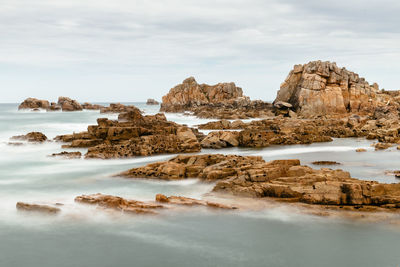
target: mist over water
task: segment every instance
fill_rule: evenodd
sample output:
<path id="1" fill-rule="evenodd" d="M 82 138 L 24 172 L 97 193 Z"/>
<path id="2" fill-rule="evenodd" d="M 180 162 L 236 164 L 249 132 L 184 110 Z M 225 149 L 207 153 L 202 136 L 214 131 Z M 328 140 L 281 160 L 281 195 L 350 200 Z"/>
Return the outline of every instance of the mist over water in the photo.
<path id="1" fill-rule="evenodd" d="M 185 212 L 164 212 L 156 216 L 130 216 L 113 212 L 100 211 L 95 208 L 73 203 L 77 195 L 96 193 L 110 194 L 138 200 L 153 200 L 156 193 L 201 198 L 213 188 L 213 183 L 204 183 L 196 179 L 170 182 L 140 179 L 122 179 L 112 175 L 131 168 L 171 158 L 176 155 L 160 155 L 127 159 L 101 160 L 67 159 L 47 157 L 53 153 L 64 151 L 58 142 L 12 146 L 7 144 L 11 136 L 25 134 L 31 131 L 42 131 L 50 140 L 57 135 L 83 131 L 100 117 L 117 118 L 116 114 L 101 114 L 97 111 L 67 112 L 37 112 L 17 111 L 17 104 L 0 104 L 0 266 L 199 266 L 395 266 L 400 263 L 398 248 L 400 237 L 400 229 L 389 227 L 383 223 L 369 224 L 319 217 L 296 213 L 284 207 L 250 211 L 214 211 L 201 208 L 195 208 Z M 311 163 L 318 160 L 333 160 L 343 164 L 330 168 L 339 168 L 349 171 L 353 177 L 389 183 L 399 182 L 392 176 L 385 175 L 385 170 L 397 170 L 400 154 L 393 147 L 387 151 L 372 152 L 371 141 L 363 139 L 336 139 L 332 142 L 307 145 L 273 146 L 261 149 L 235 148 L 216 150 L 203 149 L 201 153 L 214 153 L 262 156 L 266 160 L 298 158 L 301 162 L 315 168 Z M 17 212 L 15 206 L 18 201 L 41 203 L 63 203 L 61 214 L 56 216 L 33 215 Z M 179 114 L 167 114 L 167 119 L 192 126 L 210 121 Z M 156 114 L 159 106 L 147 106 L 142 103 L 134 103 L 147 114 Z M 358 148 L 367 148 L 368 152 L 360 153 L 354 152 Z M 71 149 L 83 153 L 86 149 Z"/>

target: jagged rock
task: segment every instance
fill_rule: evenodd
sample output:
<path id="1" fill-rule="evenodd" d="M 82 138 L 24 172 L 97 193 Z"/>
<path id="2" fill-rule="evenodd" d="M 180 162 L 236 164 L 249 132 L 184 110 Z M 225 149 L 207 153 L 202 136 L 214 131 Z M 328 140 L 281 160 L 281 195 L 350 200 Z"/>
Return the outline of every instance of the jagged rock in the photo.
<path id="1" fill-rule="evenodd" d="M 83 110 L 83 108 L 81 104 L 75 100 L 71 99 L 71 98 L 59 96 L 57 105 L 61 106 L 62 111 L 79 111 Z"/>
<path id="2" fill-rule="evenodd" d="M 196 116 L 202 118 L 216 118 L 233 119 L 257 117 L 271 115 L 272 105 L 259 100 L 251 101 L 249 97 L 243 96 L 243 91 L 233 83 L 220 83 L 216 85 L 198 84 L 194 78 L 190 77 L 185 80 L 180 84 L 171 89 L 168 94 L 164 96 L 162 102 L 160 110 L 166 112 L 180 112 L 191 111 Z"/>
<path id="3" fill-rule="evenodd" d="M 68 145 L 63 145 L 63 148 L 88 147 L 88 151 L 85 156 L 87 158 L 99 158 L 103 159 L 114 158 L 120 158 L 138 156 L 146 156 L 154 154 L 167 153 L 188 153 L 200 151 L 201 147 L 199 141 L 203 136 L 198 131 L 175 123 L 167 121 L 164 114 L 160 114 L 143 116 L 137 107 L 130 106 L 126 111 L 119 114 L 119 121 L 115 121 L 102 118 L 97 120 L 98 125 L 89 126 L 87 132 L 77 133 L 70 135 L 57 136 L 54 140 L 66 142 L 72 142 Z"/>
<path id="4" fill-rule="evenodd" d="M 29 142 L 43 142 L 47 140 L 47 138 L 43 133 L 39 132 L 31 132 L 25 135 L 15 136 L 11 137 L 12 140 L 25 140 Z"/>
<path id="5" fill-rule="evenodd" d="M 119 113 L 132 111 L 137 109 L 135 106 L 131 105 L 125 105 L 118 103 L 112 103 L 108 106 L 110 107 L 104 107 L 100 109 L 100 113 Z"/>
<path id="6" fill-rule="evenodd" d="M 371 85 L 357 74 L 342 68 L 338 68 L 336 63 L 317 61 L 313 61 L 303 65 L 295 65 L 293 70 L 289 74 L 285 81 L 281 85 L 274 103 L 287 102 L 293 105 L 293 109 L 303 116 L 309 117 L 335 113 L 343 114 L 348 113 L 362 113 L 373 114 L 377 106 L 385 106 L 391 97 L 386 94 L 379 94 L 377 85 Z"/>
<path id="7" fill-rule="evenodd" d="M 19 105 L 18 109 L 48 109 L 50 105 L 48 100 L 41 100 L 34 98 L 27 98 Z"/>
<path id="8" fill-rule="evenodd" d="M 60 212 L 61 211 L 60 208 L 54 207 L 54 206 L 38 204 L 33 204 L 21 202 L 17 202 L 16 207 L 18 210 L 32 212 L 37 212 L 51 214 L 55 214 Z"/>
<path id="9" fill-rule="evenodd" d="M 147 99 L 147 100 L 146 104 L 149 105 L 159 105 L 160 103 L 154 99 Z"/>
<path id="10" fill-rule="evenodd" d="M 58 153 L 54 153 L 50 156 L 55 157 L 60 156 L 71 159 L 77 158 L 81 158 L 82 155 L 81 152 L 77 151 L 78 152 L 70 152 L 65 151 Z"/>
<path id="11" fill-rule="evenodd" d="M 216 148 L 235 147 L 239 146 L 239 137 L 240 133 L 238 132 L 224 131 L 220 131 L 216 132 L 210 132 L 201 142 L 201 146 L 204 148 Z"/>

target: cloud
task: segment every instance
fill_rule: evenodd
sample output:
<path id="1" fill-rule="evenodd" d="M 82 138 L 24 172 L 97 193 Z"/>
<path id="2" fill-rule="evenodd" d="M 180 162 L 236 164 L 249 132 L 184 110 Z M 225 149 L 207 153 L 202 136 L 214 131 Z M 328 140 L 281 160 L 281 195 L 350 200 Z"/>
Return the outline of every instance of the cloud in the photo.
<path id="1" fill-rule="evenodd" d="M 279 85 L 293 65 L 317 59 L 336 61 L 339 65 L 358 72 L 370 82 L 376 81 L 388 88 L 396 89 L 400 55 L 398 46 L 400 39 L 398 26 L 400 2 L 385 0 L 381 1 L 341 0 L 333 2 L 310 0 L 306 1 L 274 0 L 221 0 L 217 1 L 171 0 L 166 1 L 126 0 L 105 1 L 79 0 L 62 1 L 40 0 L 34 2 L 27 0 L 3 0 L 0 9 L 0 72 L 6 77 L 0 80 L 0 87 L 12 93 L 0 96 L 0 102 L 20 101 L 29 96 L 55 98 L 59 95 L 68 95 L 82 100 L 99 101 L 113 100 L 126 101 L 141 101 L 149 97 L 160 99 L 170 88 L 192 74 L 199 82 L 214 83 L 234 80 L 250 97 L 272 100 Z"/>

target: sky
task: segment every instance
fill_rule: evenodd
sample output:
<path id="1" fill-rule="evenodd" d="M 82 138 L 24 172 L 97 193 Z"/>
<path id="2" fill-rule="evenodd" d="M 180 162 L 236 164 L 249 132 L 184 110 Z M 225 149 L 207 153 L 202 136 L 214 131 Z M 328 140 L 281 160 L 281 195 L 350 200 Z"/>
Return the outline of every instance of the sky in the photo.
<path id="1" fill-rule="evenodd" d="M 399 90 L 400 56 L 400 0 L 337 0 L 333 1 L 315 0 L 294 1 L 290 0 L 79 0 L 0 0 L 0 103 L 22 102 L 27 96 L 55 101 L 58 96 L 68 96 L 82 102 L 129 102 L 144 101 L 148 98 L 161 99 L 170 89 L 190 76 L 195 77 L 198 83 L 215 84 L 221 82 L 235 82 L 251 99 L 273 100 L 280 85 L 295 64 L 302 64 L 315 60 L 328 60 L 359 74 L 371 83 L 377 82 L 381 88 Z"/>

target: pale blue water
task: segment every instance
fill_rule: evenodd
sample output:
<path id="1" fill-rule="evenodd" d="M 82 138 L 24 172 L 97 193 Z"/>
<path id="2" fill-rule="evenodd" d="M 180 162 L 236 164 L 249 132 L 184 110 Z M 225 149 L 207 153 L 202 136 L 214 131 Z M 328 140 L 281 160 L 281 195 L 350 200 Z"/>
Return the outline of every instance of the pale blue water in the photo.
<path id="1" fill-rule="evenodd" d="M 104 115 L 94 111 L 66 113 L 58 112 L 17 112 L 17 104 L 0 104 L 0 266 L 95 266 L 99 267 L 106 266 L 398 266 L 400 262 L 398 250 L 400 242 L 400 229 L 380 223 L 368 224 L 346 220 L 323 218 L 295 213 L 283 207 L 253 211 L 218 212 L 203 209 L 193 209 L 187 212 L 174 211 L 153 217 L 118 215 L 75 204 L 73 200 L 78 195 L 98 192 L 142 200 L 150 200 L 158 193 L 181 195 L 200 198 L 210 191 L 213 185 L 194 180 L 167 182 L 123 179 L 111 177 L 115 173 L 155 161 L 167 159 L 175 155 L 161 155 L 152 157 L 102 161 L 98 160 L 69 160 L 46 157 L 52 153 L 62 151 L 59 143 L 52 142 L 39 145 L 10 146 L 6 144 L 11 136 L 39 130 L 52 139 L 55 135 L 81 131 Z M 201 153 L 232 153 L 244 155 L 261 155 L 267 160 L 299 157 L 304 165 L 316 160 L 334 160 L 344 164 L 338 167 L 350 171 L 353 177 L 377 180 L 384 182 L 397 182 L 396 178 L 384 174 L 384 170 L 399 169 L 400 152 L 396 150 L 374 152 L 370 147 L 371 142 L 361 139 L 338 139 L 333 142 L 309 145 L 272 147 L 261 149 L 243 149 L 205 150 Z M 45 217 L 18 213 L 15 208 L 16 201 L 64 203 L 63 212 L 55 217 Z M 168 119 L 194 126 L 207 121 L 176 114 L 167 114 Z M 149 114 L 158 112 L 158 107 L 136 103 Z M 356 153 L 355 149 L 361 147 L 372 150 L 365 153 Z M 117 115 L 106 115 L 112 119 Z"/>

